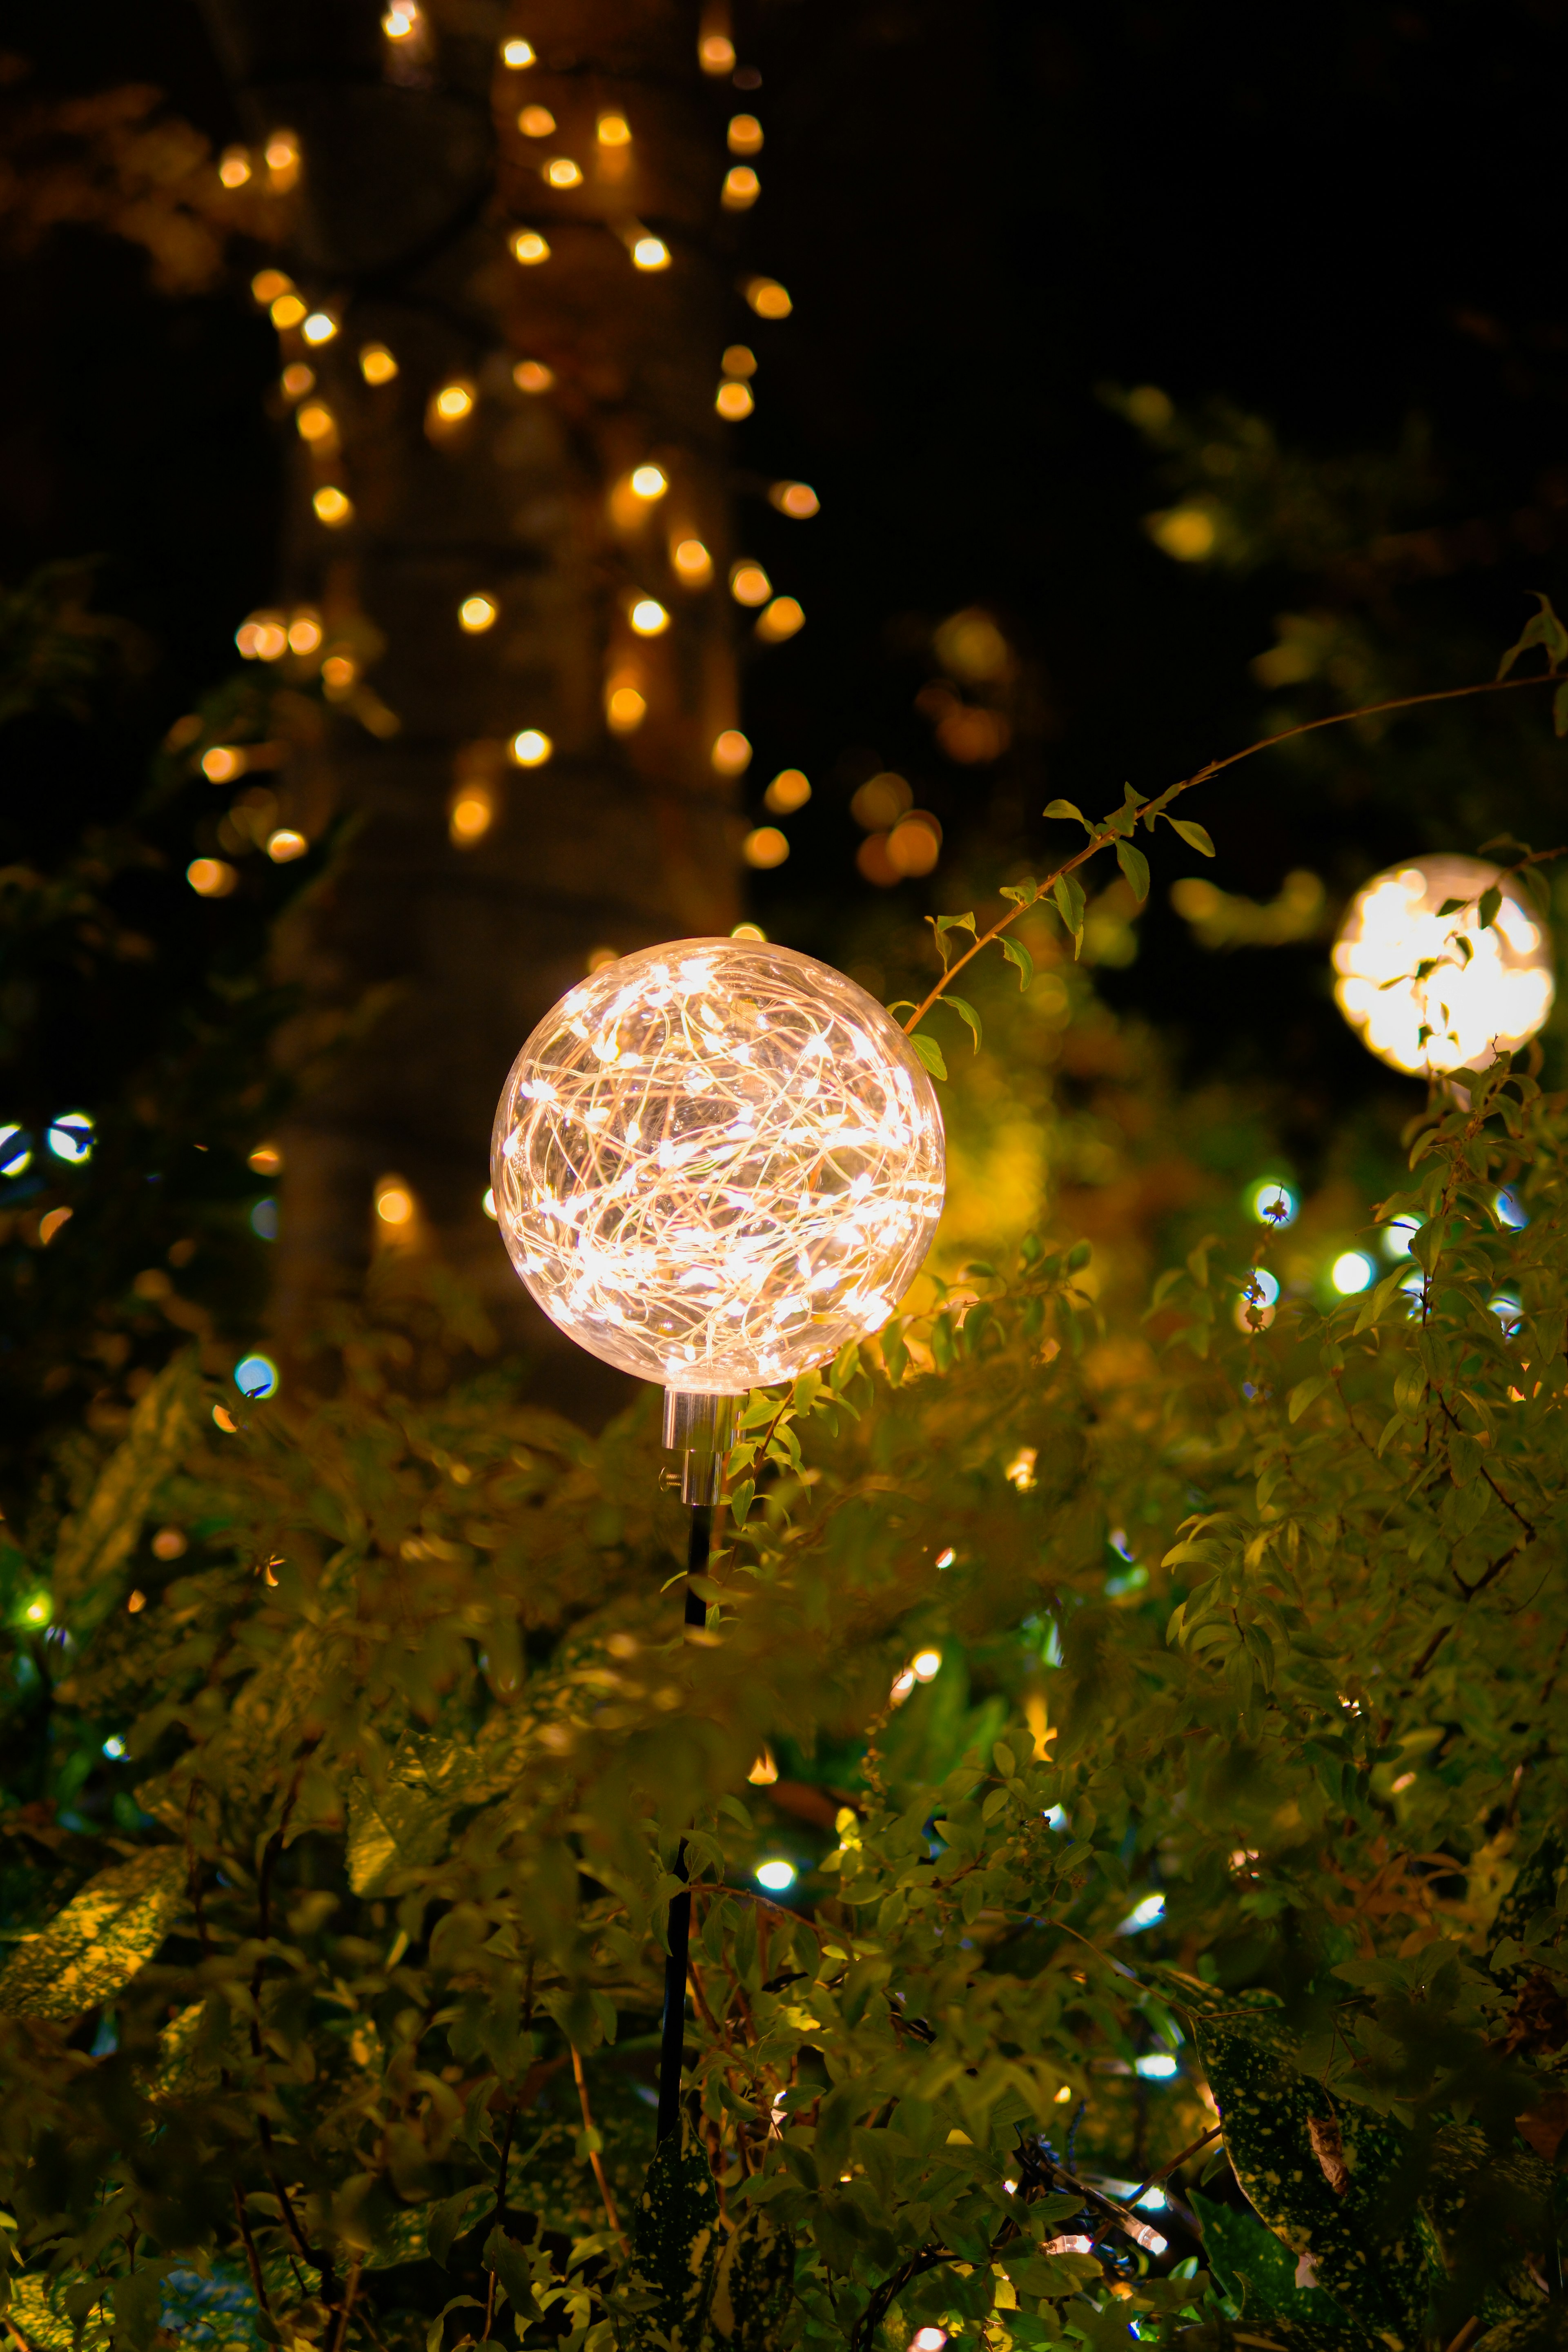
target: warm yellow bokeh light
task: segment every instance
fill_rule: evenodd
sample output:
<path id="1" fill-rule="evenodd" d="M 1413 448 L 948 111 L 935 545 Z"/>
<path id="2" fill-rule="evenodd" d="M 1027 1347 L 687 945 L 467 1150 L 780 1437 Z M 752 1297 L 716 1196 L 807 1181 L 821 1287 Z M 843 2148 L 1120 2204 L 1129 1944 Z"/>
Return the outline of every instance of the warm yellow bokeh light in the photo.
<path id="1" fill-rule="evenodd" d="M 269 835 L 265 845 L 267 855 L 275 863 L 291 862 L 306 854 L 309 847 L 308 838 L 295 827 L 279 827 Z"/>
<path id="2" fill-rule="evenodd" d="M 244 751 L 234 746 L 219 745 L 210 748 L 203 756 L 200 763 L 203 773 L 210 782 L 220 784 L 233 781 L 245 772 L 247 762 Z"/>
<path id="3" fill-rule="evenodd" d="M 1332 952 L 1338 1005 L 1371 1051 L 1392 1066 L 1415 1075 L 1487 1065 L 1500 1052 L 1516 1051 L 1539 1031 L 1551 1010 L 1555 992 L 1550 934 L 1520 886 L 1486 861 L 1447 854 L 1420 856 L 1374 877 L 1353 898 Z M 1483 929 L 1479 901 L 1493 887 L 1501 890 L 1495 919 Z"/>
<path id="4" fill-rule="evenodd" d="M 250 290 L 253 298 L 259 306 L 267 308 L 280 297 L 293 290 L 293 281 L 287 274 L 275 268 L 266 268 L 256 274 L 250 282 Z"/>
<path id="5" fill-rule="evenodd" d="M 329 528 L 342 528 L 352 520 L 353 511 L 352 500 L 341 488 L 333 485 L 326 485 L 316 490 L 312 499 L 313 509 L 320 520 Z"/>
<path id="6" fill-rule="evenodd" d="M 340 652 L 330 655 L 321 664 L 321 676 L 324 688 L 330 698 L 338 699 L 345 696 L 357 680 L 359 673 L 358 665 L 353 657 Z"/>
<path id="7" fill-rule="evenodd" d="M 635 686 L 623 684 L 611 687 L 606 695 L 605 710 L 607 721 L 613 731 L 619 733 L 632 733 L 640 726 L 647 711 L 646 698 Z"/>
<path id="8" fill-rule="evenodd" d="M 288 649 L 287 624 L 282 614 L 269 611 L 258 611 L 247 617 L 236 633 L 236 644 L 243 658 L 268 661 L 280 659 Z"/>
<path id="9" fill-rule="evenodd" d="M 759 1753 L 748 1774 L 748 1781 L 754 1785 L 766 1786 L 775 1783 L 779 1777 L 778 1766 L 770 1748 L 764 1746 Z"/>
<path id="10" fill-rule="evenodd" d="M 581 185 L 584 176 L 581 167 L 573 158 L 558 156 L 551 159 L 542 168 L 544 176 L 550 185 L 557 189 L 568 189 Z"/>
<path id="11" fill-rule="evenodd" d="M 664 495 L 668 487 L 668 478 L 660 467 L 651 463 L 642 465 L 636 468 L 630 476 L 630 487 L 636 497 L 646 501 L 656 500 Z"/>
<path id="12" fill-rule="evenodd" d="M 734 70 L 736 53 L 731 40 L 723 33 L 711 32 L 702 35 L 699 44 L 699 61 L 702 72 L 714 76 L 729 74 Z"/>
<path id="13" fill-rule="evenodd" d="M 521 70 L 531 66 L 535 61 L 536 54 L 527 39 L 512 38 L 501 43 L 500 53 L 503 65 L 511 70 Z"/>
<path id="14" fill-rule="evenodd" d="M 662 633 L 668 626 L 669 615 L 665 607 L 653 597 L 641 597 L 632 605 L 629 614 L 630 625 L 635 632 L 645 636 L 652 636 Z"/>
<path id="15" fill-rule="evenodd" d="M 792 519 L 810 519 L 821 509 L 817 493 L 807 484 L 797 481 L 781 481 L 773 485 L 769 492 L 770 502 L 775 509 Z"/>
<path id="16" fill-rule="evenodd" d="M 671 563 L 685 585 L 695 587 L 706 585 L 712 579 L 713 566 L 710 553 L 703 542 L 694 538 L 684 538 L 678 541 L 671 551 Z"/>
<path id="17" fill-rule="evenodd" d="M 755 626 L 755 634 L 764 643 L 782 643 L 795 635 L 805 625 L 805 614 L 798 600 L 787 595 L 774 598 L 759 615 Z"/>
<path id="18" fill-rule="evenodd" d="M 225 150 L 220 159 L 218 169 L 221 184 L 226 188 L 234 188 L 246 184 L 252 177 L 252 164 L 249 152 L 246 147 L 235 145 Z"/>
<path id="19" fill-rule="evenodd" d="M 549 136 L 556 129 L 556 117 L 547 107 L 540 104 L 531 104 L 521 110 L 518 117 L 518 129 L 524 136 L 536 139 Z"/>
<path id="20" fill-rule="evenodd" d="M 668 247 L 662 240 L 651 234 L 639 236 L 632 247 L 632 258 L 637 268 L 646 271 L 659 271 L 668 265 L 670 257 Z"/>
<path id="21" fill-rule="evenodd" d="M 554 371 L 538 361 L 525 360 L 515 364 L 512 372 L 514 383 L 518 389 L 530 395 L 538 395 L 549 390 L 555 382 Z"/>
<path id="22" fill-rule="evenodd" d="M 922 811 L 915 811 L 892 827 L 885 843 L 887 859 L 895 873 L 902 877 L 921 877 L 931 872 L 939 860 L 942 833 L 936 818 Z"/>
<path id="23" fill-rule="evenodd" d="M 721 200 L 723 208 L 733 211 L 746 209 L 755 203 L 761 193 L 761 183 L 758 173 L 750 165 L 736 165 L 726 173 L 721 188 Z"/>
<path id="24" fill-rule="evenodd" d="M 300 436 L 312 444 L 319 445 L 336 441 L 336 423 L 330 408 L 324 403 L 310 401 L 305 403 L 296 413 L 296 426 Z"/>
<path id="25" fill-rule="evenodd" d="M 374 1205 L 377 1217 L 394 1229 L 405 1225 L 414 1220 L 416 1202 L 411 1191 L 400 1177 L 386 1176 L 378 1181 L 374 1193 Z"/>
<path id="26" fill-rule="evenodd" d="M 755 314 L 766 320 L 778 320 L 790 316 L 793 310 L 793 301 L 787 290 L 778 280 L 758 276 L 748 281 L 745 289 L 746 299 Z"/>
<path id="27" fill-rule="evenodd" d="M 464 380 L 453 380 L 441 386 L 430 396 L 426 414 L 426 434 L 437 439 L 455 432 L 470 417 L 474 409 L 476 395 L 473 384 Z"/>
<path id="28" fill-rule="evenodd" d="M 623 148 L 631 142 L 632 135 L 631 128 L 625 116 L 617 112 L 609 112 L 599 116 L 596 126 L 596 136 L 600 144 L 607 148 Z"/>
<path id="29" fill-rule="evenodd" d="M 269 134 L 264 151 L 266 163 L 276 189 L 285 193 L 296 184 L 300 170 L 301 154 L 298 136 L 291 131 L 280 128 Z"/>
<path id="30" fill-rule="evenodd" d="M 812 787 L 805 774 L 798 769 L 787 769 L 779 772 L 766 789 L 763 804 L 774 815 L 789 815 L 805 804 L 812 797 Z"/>
<path id="31" fill-rule="evenodd" d="M 758 869 L 772 869 L 783 864 L 790 854 L 790 845 L 783 832 L 772 825 L 752 829 L 746 835 L 742 844 L 742 856 L 748 865 Z"/>
<path id="32" fill-rule="evenodd" d="M 1214 551 L 1217 534 L 1214 517 L 1202 507 L 1182 507 L 1151 518 L 1147 527 L 1156 544 L 1173 559 L 1183 562 L 1201 562 Z"/>
<path id="33" fill-rule="evenodd" d="M 489 629 L 498 617 L 499 607 L 493 598 L 482 593 L 476 593 L 464 598 L 458 608 L 459 625 L 468 634 L 479 634 Z"/>
<path id="34" fill-rule="evenodd" d="M 307 656 L 316 651 L 322 642 L 323 630 L 320 614 L 311 607 L 298 608 L 289 625 L 287 639 L 289 649 L 297 655 Z"/>
<path id="35" fill-rule="evenodd" d="M 307 306 L 296 293 L 290 291 L 279 297 L 270 306 L 270 316 L 274 327 L 282 332 L 298 326 L 307 314 Z"/>
<path id="36" fill-rule="evenodd" d="M 856 822 L 868 831 L 890 828 L 910 807 L 913 794 L 906 779 L 893 772 L 879 772 L 859 786 L 850 800 L 850 812 Z"/>
<path id="37" fill-rule="evenodd" d="M 538 266 L 550 258 L 551 248 L 545 237 L 535 230 L 520 228 L 510 240 L 510 248 L 514 258 L 522 266 L 529 267 Z"/>
<path id="38" fill-rule="evenodd" d="M 750 386 L 744 382 L 726 379 L 719 387 L 715 399 L 716 411 L 728 421 L 735 422 L 742 421 L 752 413 L 755 404 Z"/>
<path id="39" fill-rule="evenodd" d="M 489 832 L 494 823 L 496 809 L 494 795 L 489 787 L 481 783 L 466 782 L 454 793 L 448 807 L 449 837 L 455 845 L 465 848 L 474 845 Z"/>
<path id="40" fill-rule="evenodd" d="M 304 340 L 313 346 L 322 345 L 333 339 L 338 331 L 337 322 L 326 311 L 316 311 L 309 314 L 303 321 L 300 331 Z"/>
<path id="41" fill-rule="evenodd" d="M 766 603 L 772 593 L 772 587 L 767 574 L 760 564 L 750 559 L 742 559 L 731 567 L 730 577 L 731 593 L 738 603 L 747 606 L 758 606 Z"/>
<path id="42" fill-rule="evenodd" d="M 363 347 L 359 355 L 359 363 L 363 380 L 372 386 L 384 384 L 395 378 L 398 373 L 398 363 L 393 352 L 384 342 L 371 342 Z"/>
<path id="43" fill-rule="evenodd" d="M 279 1146 L 270 1139 L 258 1144 L 247 1156 L 247 1165 L 255 1172 L 269 1177 L 281 1171 L 284 1165 L 284 1155 Z"/>
<path id="44" fill-rule="evenodd" d="M 510 740 L 510 755 L 514 763 L 524 768 L 533 768 L 543 764 L 551 758 L 553 748 L 552 740 L 540 730 L 529 728 L 520 731 Z"/>
<path id="45" fill-rule="evenodd" d="M 715 740 L 710 751 L 711 765 L 718 774 L 733 777 L 743 773 L 750 764 L 752 755 L 752 747 L 748 738 L 740 730 L 731 729 L 721 731 Z"/>
<path id="46" fill-rule="evenodd" d="M 756 373 L 758 363 L 755 353 L 749 346 L 737 343 L 726 347 L 721 357 L 721 370 L 726 378 L 749 379 Z"/>
<path id="47" fill-rule="evenodd" d="M 206 898 L 217 898 L 228 895 L 235 888 L 238 877 L 235 867 L 224 861 L 207 857 L 198 857 L 186 867 L 186 878 L 189 885 L 197 894 Z"/>
<path id="48" fill-rule="evenodd" d="M 280 387 L 287 397 L 297 400 L 301 398 L 313 388 L 316 380 L 314 370 L 303 362 L 294 362 L 285 368 L 280 378 Z"/>
<path id="49" fill-rule="evenodd" d="M 727 131 L 727 143 L 731 153 L 748 157 L 760 152 L 763 144 L 763 131 L 759 120 L 752 113 L 740 113 L 731 119 Z"/>

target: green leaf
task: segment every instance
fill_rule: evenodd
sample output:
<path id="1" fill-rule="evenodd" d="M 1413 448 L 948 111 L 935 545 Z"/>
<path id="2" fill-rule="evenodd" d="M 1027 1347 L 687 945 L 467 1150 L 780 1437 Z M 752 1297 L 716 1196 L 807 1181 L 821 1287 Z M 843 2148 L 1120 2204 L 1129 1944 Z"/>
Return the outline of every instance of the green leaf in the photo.
<path id="1" fill-rule="evenodd" d="M 453 2195 L 439 2200 L 428 2209 L 426 2241 L 427 2252 L 442 2267 L 446 2266 L 452 2245 L 460 2231 L 464 2214 L 476 2200 L 488 2193 L 488 2183 L 472 2182 Z"/>
<path id="2" fill-rule="evenodd" d="M 57 1613 L 69 1616 L 79 1631 L 95 1624 L 115 1606 L 119 1597 L 111 1579 L 135 1546 L 155 1491 L 189 1448 L 195 1431 L 201 1395 L 199 1360 L 195 1350 L 188 1349 L 172 1359 L 138 1401 L 128 1433 L 105 1465 L 85 1506 L 65 1526 L 53 1565 L 52 1586 Z"/>
<path id="3" fill-rule="evenodd" d="M 1020 884 L 1010 886 L 1001 886 L 999 895 L 1026 908 L 1037 901 L 1040 894 L 1038 883 L 1031 877 L 1026 877 Z"/>
<path id="4" fill-rule="evenodd" d="M 66 2022 L 119 1993 L 159 1948 L 181 1906 L 187 1880 L 186 1856 L 179 1847 L 158 1845 L 97 1874 L 40 1932 L 21 1941 L 0 1978 L 0 2014 Z"/>
<path id="5" fill-rule="evenodd" d="M 1526 651 L 1538 645 L 1545 648 L 1551 667 L 1555 669 L 1568 656 L 1568 632 L 1556 614 L 1550 599 L 1540 592 L 1531 592 L 1535 594 L 1539 609 L 1526 625 L 1518 640 L 1503 656 L 1497 674 L 1500 679 L 1508 676 L 1514 664 Z"/>
<path id="6" fill-rule="evenodd" d="M 1147 899 L 1150 884 L 1150 872 L 1147 856 L 1129 841 L 1118 840 L 1116 845 L 1117 860 L 1121 871 L 1140 903 Z"/>
<path id="7" fill-rule="evenodd" d="M 1482 893 L 1479 904 L 1479 926 L 1483 929 L 1493 926 L 1500 908 L 1502 894 L 1500 887 L 1494 885 Z"/>
<path id="8" fill-rule="evenodd" d="M 663 2141 L 650 2164 L 631 2224 L 636 2271 L 652 2300 L 628 2332 L 627 2346 L 652 2352 L 658 2344 L 672 2341 L 694 2347 L 700 2344 L 713 2292 L 720 2211 L 707 2152 L 683 2118 L 680 2129 Z"/>
<path id="9" fill-rule="evenodd" d="M 136 2272 L 115 2279 L 112 2289 L 114 2352 L 148 2352 L 159 2326 L 162 2308 L 163 2277 L 159 2266 L 144 2263 Z"/>
<path id="10" fill-rule="evenodd" d="M 1087 832 L 1092 833 L 1093 828 L 1075 804 L 1062 798 L 1056 798 L 1045 808 L 1043 814 L 1047 818 L 1076 821 L 1082 825 Z"/>
<path id="11" fill-rule="evenodd" d="M 1194 821 L 1167 817 L 1169 823 L 1188 845 L 1207 857 L 1213 857 L 1215 854 L 1211 836 L 1203 825 Z"/>
<path id="12" fill-rule="evenodd" d="M 1085 906 L 1084 892 L 1073 875 L 1062 874 L 1057 877 L 1052 887 L 1052 896 L 1060 918 L 1075 942 L 1075 961 L 1081 949 Z"/>
<path id="13" fill-rule="evenodd" d="M 922 1031 L 911 1034 L 909 1042 L 928 1072 L 936 1078 L 945 1080 L 949 1076 L 941 1048 L 934 1040 Z"/>
<path id="14" fill-rule="evenodd" d="M 1028 987 L 1035 972 L 1034 960 L 1027 949 L 1013 938 L 1004 938 L 1000 943 L 1004 957 L 1018 970 L 1020 976 L 1019 985 L 1021 992 Z"/>
<path id="15" fill-rule="evenodd" d="M 1193 2193 L 1190 2200 L 1202 2229 L 1205 2253 L 1215 2282 L 1247 2320 L 1283 2318 L 1303 2323 L 1343 2324 L 1344 2315 L 1331 2296 L 1320 2289 L 1300 2289 L 1295 2283 L 1299 2258 L 1254 2212 Z"/>
<path id="16" fill-rule="evenodd" d="M 754 2210 L 743 2219 L 739 2229 L 725 2237 L 714 2268 L 706 2340 L 736 2352 L 773 2352 L 779 2342 L 778 2325 L 791 2294 L 795 2261 L 793 2242 L 788 2232 L 774 2226 L 763 2211 Z"/>
<path id="17" fill-rule="evenodd" d="M 1312 1376 L 1297 1384 L 1289 1392 L 1288 1409 L 1290 1423 L 1296 1423 L 1310 1403 L 1328 1388 L 1329 1382 L 1324 1376 Z"/>
<path id="18" fill-rule="evenodd" d="M 949 992 L 942 1001 L 953 1010 L 971 1030 L 973 1041 L 973 1050 L 978 1053 L 982 1041 L 982 1028 L 980 1017 L 974 1008 L 966 1000 Z"/>

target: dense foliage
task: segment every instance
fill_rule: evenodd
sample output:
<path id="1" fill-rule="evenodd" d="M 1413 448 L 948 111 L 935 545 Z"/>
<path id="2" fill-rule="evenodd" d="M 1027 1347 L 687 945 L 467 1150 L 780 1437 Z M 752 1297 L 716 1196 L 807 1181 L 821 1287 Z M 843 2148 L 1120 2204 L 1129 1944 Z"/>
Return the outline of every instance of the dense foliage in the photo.
<path id="1" fill-rule="evenodd" d="M 510 1373 L 416 1404 L 400 1381 L 453 1310 L 395 1256 L 335 1335 L 340 1390 L 239 1409 L 181 1351 L 143 1391 L 122 1438 L 66 1449 L 68 1511 L 4 1549 L 12 1753 L 34 1769 L 5 1817 L 4 2200 L 13 2221 L 9 2322 L 30 2345 L 272 2340 L 291 2343 L 905 2346 L 925 2326 L 1001 2348 L 1199 2330 L 1198 2341 L 1345 2347 L 1557 2341 L 1565 2011 L 1563 1784 L 1553 1713 L 1568 1633 L 1562 1584 L 1568 1104 L 1506 1064 L 1434 1100 L 1373 1235 L 1405 1252 L 1366 1294 L 1331 1307 L 1291 1270 L 1289 1239 L 1221 1217 L 1142 1298 L 1068 1231 L 971 1265 L 867 1349 L 749 1404 L 700 1626 L 676 1623 L 684 1535 L 642 1406 L 592 1440 L 519 1397 Z M 652 2103 L 664 1921 L 682 1837 L 695 1900 L 684 2132 L 655 2158 Z M 765 1860 L 795 1868 L 786 1901 L 758 1891 Z M 1036 950 L 1068 973 L 1066 940 L 1040 929 Z"/>

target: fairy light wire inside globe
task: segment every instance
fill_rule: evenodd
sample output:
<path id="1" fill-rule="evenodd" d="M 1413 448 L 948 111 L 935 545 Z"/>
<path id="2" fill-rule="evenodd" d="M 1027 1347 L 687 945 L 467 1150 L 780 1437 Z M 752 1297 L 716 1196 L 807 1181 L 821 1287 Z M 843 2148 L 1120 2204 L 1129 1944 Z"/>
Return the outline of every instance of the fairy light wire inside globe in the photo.
<path id="1" fill-rule="evenodd" d="M 545 1311 L 584 1347 L 620 1368 L 687 1391 L 730 1395 L 819 1363 L 884 1323 L 927 1253 L 944 1197 L 942 1123 L 930 1079 L 885 1010 L 844 975 L 785 948 L 726 939 L 683 941 L 616 961 L 569 992 L 532 1034 L 510 1075 L 497 1115 L 491 1169 L 499 1221 L 518 1273 Z"/>
<path id="2" fill-rule="evenodd" d="M 1497 1052 L 1515 1051 L 1537 1033 L 1550 1012 L 1555 992 L 1550 935 L 1517 884 L 1487 861 L 1453 855 L 1421 856 L 1373 877 L 1353 898 L 1333 950 L 1336 1002 L 1370 1050 L 1389 1065 L 1412 1074 L 1441 1073 L 1489 1062 Z M 1501 900 L 1494 923 L 1482 929 L 1478 906 L 1483 891 L 1500 884 Z M 1452 914 L 1438 911 L 1453 899 L 1461 902 Z"/>

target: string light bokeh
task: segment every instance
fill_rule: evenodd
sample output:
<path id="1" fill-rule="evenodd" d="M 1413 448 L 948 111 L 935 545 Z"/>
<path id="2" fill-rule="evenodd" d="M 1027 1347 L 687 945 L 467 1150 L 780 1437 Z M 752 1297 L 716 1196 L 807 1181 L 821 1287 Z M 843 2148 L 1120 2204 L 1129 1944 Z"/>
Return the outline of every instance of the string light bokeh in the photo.
<path id="1" fill-rule="evenodd" d="M 1413 1074 L 1440 1073 L 1489 1063 L 1498 1052 L 1518 1050 L 1540 1030 L 1551 1009 L 1555 991 L 1550 935 L 1519 884 L 1485 860 L 1442 854 L 1419 856 L 1373 877 L 1352 900 L 1333 949 L 1336 1002 L 1370 1051 L 1395 1068 Z M 1482 927 L 1479 901 L 1500 879 L 1500 902 L 1493 923 Z M 1451 913 L 1439 911 L 1452 900 L 1461 902 Z"/>
<path id="2" fill-rule="evenodd" d="M 496 1116 L 490 1168 L 498 1220 L 517 1272 L 542 1308 L 588 1351 L 635 1375 L 700 1394 L 734 1394 L 818 1364 L 883 1325 L 918 1270 L 934 1234 L 944 1195 L 944 1131 L 931 1083 L 906 1038 L 881 1006 L 846 976 L 793 950 L 751 940 L 699 938 L 610 961 L 570 992 L 533 1031 L 510 1073 Z"/>

